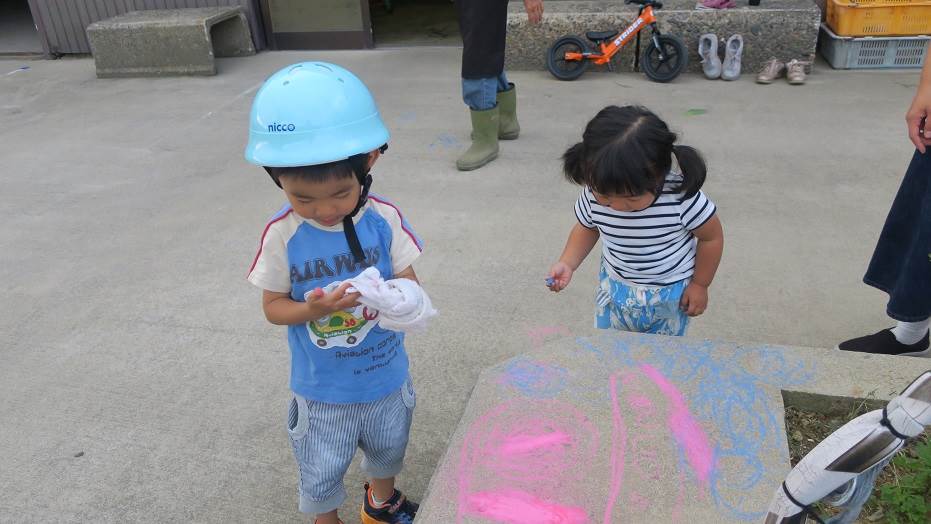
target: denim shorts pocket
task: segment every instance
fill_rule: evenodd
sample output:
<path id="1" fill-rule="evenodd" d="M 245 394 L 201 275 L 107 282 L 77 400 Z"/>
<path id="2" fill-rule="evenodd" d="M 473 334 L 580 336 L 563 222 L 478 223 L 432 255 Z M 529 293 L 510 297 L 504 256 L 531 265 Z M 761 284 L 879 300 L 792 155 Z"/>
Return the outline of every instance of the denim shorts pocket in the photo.
<path id="1" fill-rule="evenodd" d="M 409 376 L 401 388 L 401 399 L 405 406 L 409 410 L 413 410 L 416 405 L 416 393 L 413 386 L 412 380 Z"/>
<path id="2" fill-rule="evenodd" d="M 309 417 L 307 401 L 303 398 L 293 394 L 289 403 L 288 412 L 287 428 L 291 439 L 296 441 L 304 438 L 308 432 L 309 426 Z"/>

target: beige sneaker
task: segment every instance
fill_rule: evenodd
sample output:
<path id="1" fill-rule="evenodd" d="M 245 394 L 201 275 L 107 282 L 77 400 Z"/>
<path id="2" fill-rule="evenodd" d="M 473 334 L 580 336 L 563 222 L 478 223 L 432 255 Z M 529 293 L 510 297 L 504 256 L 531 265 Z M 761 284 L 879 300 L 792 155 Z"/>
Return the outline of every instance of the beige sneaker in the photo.
<path id="1" fill-rule="evenodd" d="M 787 78 L 790 85 L 801 85 L 805 83 L 806 79 L 806 67 L 810 65 L 810 62 L 794 59 L 786 64 Z"/>
<path id="2" fill-rule="evenodd" d="M 782 61 L 776 58 L 772 58 L 766 62 L 762 70 L 757 77 L 757 83 L 764 84 L 771 84 L 776 79 L 782 76 L 786 69 L 786 64 Z"/>

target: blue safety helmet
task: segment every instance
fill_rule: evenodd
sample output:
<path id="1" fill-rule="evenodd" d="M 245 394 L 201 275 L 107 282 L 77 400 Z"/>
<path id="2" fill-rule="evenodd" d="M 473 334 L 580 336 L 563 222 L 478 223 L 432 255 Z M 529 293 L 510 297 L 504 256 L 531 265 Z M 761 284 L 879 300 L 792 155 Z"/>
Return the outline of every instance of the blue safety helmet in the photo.
<path id="1" fill-rule="evenodd" d="M 349 159 L 355 155 L 366 154 L 387 144 L 390 135 L 382 121 L 372 95 L 364 84 L 351 72 L 339 66 L 323 62 L 305 62 L 291 65 L 273 74 L 258 91 L 253 102 L 250 116 L 249 141 L 245 151 L 246 160 L 254 164 L 267 167 L 296 167 L 321 164 Z"/>
<path id="2" fill-rule="evenodd" d="M 377 149 L 386 151 L 389 134 L 381 119 L 371 93 L 355 75 L 342 67 L 322 62 L 305 62 L 286 67 L 272 75 L 259 90 L 254 98 L 250 116 L 249 138 L 244 157 L 251 163 L 263 166 L 276 184 L 281 187 L 280 181 L 271 168 L 298 167 L 323 164 L 347 160 L 362 188 L 359 200 L 354 210 L 343 219 L 344 232 L 353 257 L 357 262 L 366 263 L 366 258 L 354 227 L 353 218 L 365 204 L 373 180 L 367 169 L 368 153 Z"/>

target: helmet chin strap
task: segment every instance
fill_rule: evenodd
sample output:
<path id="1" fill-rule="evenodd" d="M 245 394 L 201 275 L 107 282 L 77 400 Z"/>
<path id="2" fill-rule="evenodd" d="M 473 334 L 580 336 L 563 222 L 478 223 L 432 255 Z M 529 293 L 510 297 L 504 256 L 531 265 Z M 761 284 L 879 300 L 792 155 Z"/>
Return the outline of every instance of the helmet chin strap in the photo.
<path id="1" fill-rule="evenodd" d="M 358 213 L 367 201 L 368 195 L 372 182 L 372 177 L 368 170 L 368 154 L 353 155 L 348 159 L 357 178 L 362 187 L 361 190 L 359 200 L 352 212 L 343 218 L 343 227 L 345 236 L 348 243 L 355 262 L 365 265 L 367 263 L 366 258 L 356 232 L 353 219 Z"/>
<path id="2" fill-rule="evenodd" d="M 342 222 L 345 236 L 351 252 L 356 263 L 367 264 L 366 258 L 356 232 L 353 219 L 365 204 L 367 200 L 369 191 L 373 180 L 369 172 L 369 153 L 364 153 L 351 156 L 347 159 L 361 187 L 360 197 L 353 211 L 344 217 Z M 279 180 L 270 168 L 265 167 L 266 171 L 278 187 L 282 187 Z M 379 148 L 379 152 L 383 154 L 387 149 L 387 143 Z"/>

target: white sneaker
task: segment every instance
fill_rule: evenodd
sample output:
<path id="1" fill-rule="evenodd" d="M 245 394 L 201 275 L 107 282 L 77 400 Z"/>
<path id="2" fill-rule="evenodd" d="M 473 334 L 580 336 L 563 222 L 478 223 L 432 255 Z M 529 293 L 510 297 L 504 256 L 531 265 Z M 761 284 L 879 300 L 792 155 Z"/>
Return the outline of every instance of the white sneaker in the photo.
<path id="1" fill-rule="evenodd" d="M 741 73 L 741 59 L 744 42 L 741 35 L 733 35 L 727 41 L 725 51 L 725 56 L 721 78 L 730 81 L 738 79 Z"/>
<path id="2" fill-rule="evenodd" d="M 709 79 L 717 79 L 721 77 L 722 71 L 722 63 L 718 55 L 718 38 L 713 34 L 705 34 L 700 37 L 698 49 L 698 53 L 701 58 L 704 75 Z"/>

